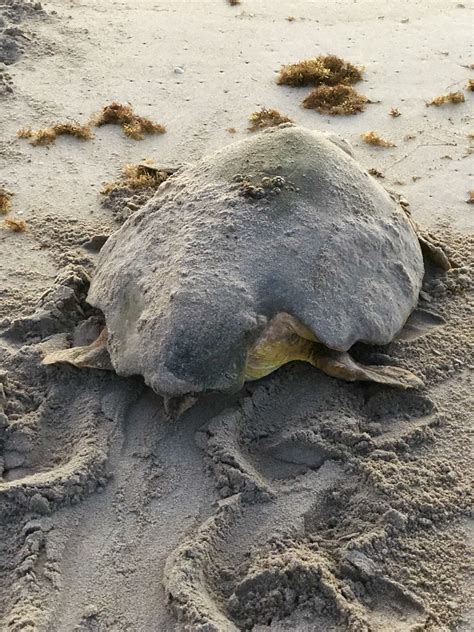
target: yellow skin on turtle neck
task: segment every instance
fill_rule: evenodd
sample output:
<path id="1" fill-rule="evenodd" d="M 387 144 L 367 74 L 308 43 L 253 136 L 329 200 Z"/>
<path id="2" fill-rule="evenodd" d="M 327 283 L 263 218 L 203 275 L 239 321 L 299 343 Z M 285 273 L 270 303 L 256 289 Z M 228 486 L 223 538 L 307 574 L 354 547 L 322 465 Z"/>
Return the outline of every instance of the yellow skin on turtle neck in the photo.
<path id="1" fill-rule="evenodd" d="M 274 317 L 260 338 L 248 353 L 245 371 L 245 381 L 251 381 L 259 379 L 273 372 L 286 363 L 294 361 L 304 361 L 321 370 L 330 376 L 348 381 L 372 381 L 401 388 L 416 388 L 422 385 L 421 380 L 409 371 L 402 368 L 393 366 L 365 365 L 356 362 L 349 353 L 332 350 L 322 345 L 309 329 L 289 314 L 281 313 Z"/>
<path id="2" fill-rule="evenodd" d="M 259 339 L 249 351 L 245 371 L 245 380 L 250 381 L 259 379 L 273 372 L 286 363 L 298 360 L 308 362 L 314 365 L 314 357 L 316 337 L 307 328 L 290 315 L 286 313 L 279 313 L 270 323 Z"/>

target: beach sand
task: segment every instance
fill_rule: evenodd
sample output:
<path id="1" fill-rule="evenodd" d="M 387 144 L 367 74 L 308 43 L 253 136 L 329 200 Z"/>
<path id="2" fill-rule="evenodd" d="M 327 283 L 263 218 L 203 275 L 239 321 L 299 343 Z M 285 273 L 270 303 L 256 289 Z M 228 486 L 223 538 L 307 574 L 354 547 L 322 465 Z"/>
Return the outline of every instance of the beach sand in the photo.
<path id="1" fill-rule="evenodd" d="M 14 232 L 0 222 L 0 631 L 96 632 L 215 631 L 371 631 L 472 630 L 472 419 L 472 304 L 469 300 L 473 246 L 473 207 L 465 201 L 472 186 L 472 93 L 465 91 L 465 103 L 425 107 L 435 96 L 463 89 L 472 76 L 471 5 L 435 0 L 398 3 L 247 0 L 233 7 L 223 0 L 54 1 L 43 4 L 4 0 L 0 6 L 0 186 L 13 193 L 9 217 L 27 222 L 25 232 Z M 99 194 L 105 182 L 116 180 L 123 165 L 153 158 L 158 165 L 183 165 L 248 134 L 248 115 L 262 107 L 275 108 L 301 125 L 339 134 L 353 145 L 357 160 L 384 175 L 380 182 L 407 198 L 415 219 L 445 245 L 454 267 L 425 279 L 424 301 L 446 318 L 446 326 L 412 342 L 396 342 L 378 351 L 381 358 L 414 371 L 426 384 L 419 391 L 403 392 L 372 384 L 345 384 L 302 364 L 289 365 L 231 397 L 206 394 L 174 424 L 165 419 L 162 400 L 137 378 L 121 378 L 111 373 L 41 365 L 42 356 L 72 335 L 76 343 L 91 334 L 81 322 L 90 315 L 85 299 L 96 256 L 91 237 L 111 233 L 135 207 L 119 197 L 106 209 Z M 330 52 L 364 68 L 364 81 L 356 87 L 372 101 L 362 114 L 332 118 L 300 107 L 309 90 L 276 85 L 280 65 Z M 84 121 L 111 101 L 130 102 L 137 112 L 166 126 L 166 133 L 135 142 L 115 126 L 97 127 L 93 141 L 61 137 L 45 148 L 15 137 L 21 127 L 39 128 L 67 120 Z M 366 145 L 359 136 L 373 130 L 396 145 L 388 149 Z"/>

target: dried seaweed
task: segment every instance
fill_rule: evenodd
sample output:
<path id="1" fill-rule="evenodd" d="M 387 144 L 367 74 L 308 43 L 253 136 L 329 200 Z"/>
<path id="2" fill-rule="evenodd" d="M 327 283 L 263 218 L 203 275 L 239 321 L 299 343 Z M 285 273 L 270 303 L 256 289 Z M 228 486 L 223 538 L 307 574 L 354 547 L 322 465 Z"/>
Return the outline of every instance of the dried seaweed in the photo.
<path id="1" fill-rule="evenodd" d="M 136 140 L 142 140 L 146 134 L 165 134 L 166 128 L 162 125 L 154 122 L 149 119 L 136 114 L 131 106 L 114 102 L 103 107 L 102 111 L 97 115 L 91 119 L 91 123 L 96 126 L 102 126 L 108 124 L 116 124 L 120 125 L 127 136 Z"/>
<path id="2" fill-rule="evenodd" d="M 4 219 L 4 225 L 8 228 L 14 232 L 23 232 L 26 230 L 27 226 L 26 222 L 24 220 L 20 220 L 12 218 L 8 218 Z"/>
<path id="3" fill-rule="evenodd" d="M 142 189 L 151 189 L 156 190 L 171 174 L 171 170 L 161 169 L 155 167 L 151 164 L 145 163 L 139 164 L 127 164 L 122 169 L 122 176 L 120 180 L 113 182 L 107 183 L 101 191 L 102 195 L 107 195 L 118 189 L 131 189 L 135 190 Z"/>
<path id="4" fill-rule="evenodd" d="M 11 208 L 11 199 L 13 194 L 9 192 L 4 188 L 0 187 L 0 214 L 7 215 Z"/>
<path id="5" fill-rule="evenodd" d="M 438 107 L 449 103 L 453 104 L 457 104 L 465 102 L 465 97 L 462 91 L 458 91 L 456 92 L 451 92 L 447 94 L 438 96 L 434 98 L 431 102 L 426 103 L 427 107 L 432 106 L 436 106 Z"/>
<path id="6" fill-rule="evenodd" d="M 34 130 L 28 127 L 19 129 L 16 134 L 20 138 L 25 138 L 29 139 L 31 144 L 36 146 L 40 145 L 45 146 L 54 143 L 57 137 L 63 135 L 69 135 L 84 140 L 89 140 L 93 138 L 93 134 L 89 126 L 80 124 L 76 122 L 67 122 L 65 123 L 57 123 L 51 126 Z"/>
<path id="7" fill-rule="evenodd" d="M 252 124 L 248 129 L 253 132 L 267 128 L 277 126 L 283 123 L 292 123 L 293 121 L 288 117 L 273 109 L 262 108 L 261 110 L 253 113 L 249 116 L 249 119 Z"/>
<path id="8" fill-rule="evenodd" d="M 83 125 L 76 122 L 69 122 L 65 123 L 59 123 L 54 125 L 53 129 L 56 135 L 56 136 L 65 135 L 69 135 L 78 138 L 82 140 L 90 140 L 94 137 L 93 133 L 88 125 Z"/>
<path id="9" fill-rule="evenodd" d="M 278 80 L 278 85 L 286 85 L 297 87 L 310 85 L 316 87 L 322 85 L 334 86 L 338 84 L 343 84 L 347 85 L 356 83 L 362 79 L 362 74 L 361 70 L 352 64 L 334 55 L 327 55 L 301 61 L 297 63 L 285 65 L 280 69 Z"/>
<path id="10" fill-rule="evenodd" d="M 466 85 L 466 89 L 470 91 L 474 91 L 474 79 L 469 79 Z"/>
<path id="11" fill-rule="evenodd" d="M 309 94 L 303 101 L 303 106 L 308 109 L 313 109 L 321 113 L 336 115 L 340 115 L 355 114 L 364 110 L 368 101 L 367 97 L 361 95 L 350 86 L 341 84 L 334 86 L 321 86 L 314 89 Z"/>
<path id="12" fill-rule="evenodd" d="M 391 108 L 390 112 L 389 110 L 389 115 L 394 118 L 401 116 L 401 113 L 398 108 Z"/>
<path id="13" fill-rule="evenodd" d="M 370 131 L 360 135 L 365 143 L 370 144 L 375 146 L 386 147 L 395 147 L 396 145 L 390 141 L 388 141 L 379 136 L 376 132 Z"/>

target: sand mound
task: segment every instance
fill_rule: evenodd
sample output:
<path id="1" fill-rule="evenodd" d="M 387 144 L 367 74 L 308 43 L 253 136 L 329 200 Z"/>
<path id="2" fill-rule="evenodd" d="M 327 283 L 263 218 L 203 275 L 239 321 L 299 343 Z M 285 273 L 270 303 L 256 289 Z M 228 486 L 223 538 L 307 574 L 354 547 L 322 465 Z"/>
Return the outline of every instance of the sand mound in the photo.
<path id="1" fill-rule="evenodd" d="M 0 4 L 0 99 L 6 99 L 15 93 L 14 80 L 7 70 L 20 60 L 27 51 L 31 50 L 39 55 L 50 54 L 54 47 L 51 43 L 43 42 L 37 38 L 37 24 L 42 21 L 51 20 L 51 16 L 47 13 L 40 2 L 25 0 L 3 0 Z"/>
<path id="2" fill-rule="evenodd" d="M 22 23 L 36 19 L 44 19 L 47 15 L 40 2 L 30 2 L 26 0 L 4 0 L 0 7 L 0 62 L 10 65 L 16 62 L 22 55 L 31 42 L 30 33 L 19 26 Z"/>

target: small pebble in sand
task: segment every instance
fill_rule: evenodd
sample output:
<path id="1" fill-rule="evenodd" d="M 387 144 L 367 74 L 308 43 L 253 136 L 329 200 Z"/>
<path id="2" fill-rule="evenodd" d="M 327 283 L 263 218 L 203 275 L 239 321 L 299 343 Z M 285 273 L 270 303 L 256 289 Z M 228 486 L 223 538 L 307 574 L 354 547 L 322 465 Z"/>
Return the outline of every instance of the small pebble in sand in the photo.
<path id="1" fill-rule="evenodd" d="M 51 513 L 51 509 L 50 504 L 47 498 L 38 493 L 32 496 L 30 500 L 30 511 L 43 515 L 47 515 Z"/>
<path id="2" fill-rule="evenodd" d="M 396 528 L 401 530 L 405 528 L 407 524 L 408 520 L 407 516 L 395 509 L 389 509 L 383 516 L 383 522 L 390 524 Z"/>
<path id="3" fill-rule="evenodd" d="M 382 172 L 374 168 L 370 168 L 368 171 L 369 174 L 375 177 L 382 179 L 385 177 Z"/>

